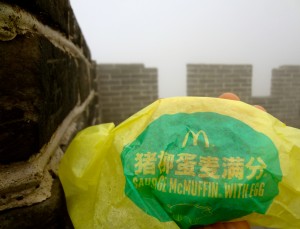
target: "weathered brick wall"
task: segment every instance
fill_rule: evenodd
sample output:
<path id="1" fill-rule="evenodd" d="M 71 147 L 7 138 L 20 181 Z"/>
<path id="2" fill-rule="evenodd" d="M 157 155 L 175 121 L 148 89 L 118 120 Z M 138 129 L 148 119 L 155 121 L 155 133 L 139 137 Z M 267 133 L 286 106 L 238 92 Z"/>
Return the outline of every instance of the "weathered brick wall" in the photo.
<path id="1" fill-rule="evenodd" d="M 251 95 L 251 89 L 252 65 L 227 65 L 205 64 L 187 64 L 187 96 L 202 96 L 217 97 L 221 93 L 225 91 L 234 91 L 240 96 L 243 101 L 248 101 Z"/>
<path id="2" fill-rule="evenodd" d="M 99 84 L 99 95 L 102 111 L 102 118 L 103 122 L 113 122 L 117 125 L 141 109 L 158 99 L 158 91 L 157 68 L 147 68 L 142 64 L 100 64 L 97 69 Z"/>
<path id="3" fill-rule="evenodd" d="M 98 110 L 97 99 L 95 95 L 96 83 L 95 63 L 91 60 L 89 51 L 73 13 L 68 0 L 31 0 L 27 1 L 17 0 L 0 1 L 0 144 L 0 228 L 63 228 L 65 221 L 62 215 L 53 212 L 64 207 L 64 201 L 61 188 L 55 174 L 61 156 L 71 138 L 76 132 L 84 127 L 95 123 L 98 116 Z"/>
<path id="4" fill-rule="evenodd" d="M 272 70 L 272 85 L 271 89 L 272 97 L 276 98 L 278 104 L 276 104 L 277 109 L 275 114 L 280 120 L 284 120 L 287 123 L 292 126 L 299 127 L 300 129 L 300 66 L 292 66 L 286 65 Z"/>
<path id="5" fill-rule="evenodd" d="M 288 125 L 300 128 L 300 66 L 283 66 L 273 70 L 272 75 L 271 96 L 257 97 L 251 96 L 252 66 L 250 65 L 232 65 L 198 64 L 189 64 L 187 67 L 187 96 L 208 96 L 215 97 L 219 95 L 223 92 L 230 91 L 239 95 L 242 101 L 252 104 L 258 104 L 264 106 L 268 112 Z"/>

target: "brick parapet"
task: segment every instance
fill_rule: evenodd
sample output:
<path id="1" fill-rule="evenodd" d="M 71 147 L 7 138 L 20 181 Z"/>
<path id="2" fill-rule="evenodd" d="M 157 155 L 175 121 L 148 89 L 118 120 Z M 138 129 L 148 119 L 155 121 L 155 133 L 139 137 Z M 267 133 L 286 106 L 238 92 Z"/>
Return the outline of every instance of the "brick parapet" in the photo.
<path id="1" fill-rule="evenodd" d="M 300 96 L 299 92 L 300 84 L 300 66 L 294 65 L 285 65 L 272 70 L 271 95 L 269 96 L 258 97 L 251 95 L 252 83 L 252 65 L 229 65 L 207 64 L 187 64 L 187 96 L 205 96 L 216 97 L 223 92 L 230 91 L 236 93 L 245 102 L 264 106 L 268 112 L 288 125 L 300 128 Z"/>
<path id="2" fill-rule="evenodd" d="M 187 64 L 187 96 L 206 96 L 215 97 L 219 95 L 225 91 L 238 91 L 238 93 L 243 100 L 248 101 L 251 95 L 251 81 L 252 69 L 251 65 L 229 65 L 207 64 Z"/>
<path id="3" fill-rule="evenodd" d="M 99 96 L 102 109 L 102 116 L 103 122 L 113 122 L 117 124 L 123 121 L 141 109 L 153 102 L 158 98 L 158 89 L 157 68 L 147 68 L 142 64 L 98 64 Z"/>

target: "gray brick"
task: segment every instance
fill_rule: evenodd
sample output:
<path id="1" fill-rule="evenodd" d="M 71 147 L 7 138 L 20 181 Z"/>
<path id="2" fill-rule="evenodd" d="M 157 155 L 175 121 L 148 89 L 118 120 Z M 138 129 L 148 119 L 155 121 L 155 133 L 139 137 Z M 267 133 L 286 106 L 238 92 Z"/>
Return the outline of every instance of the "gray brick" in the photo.
<path id="1" fill-rule="evenodd" d="M 117 124 L 127 118 L 135 112 L 146 106 L 158 98 L 157 69 L 153 68 L 146 68 L 141 64 L 113 64 L 113 66 L 106 65 L 98 67 L 99 86 L 99 90 L 103 96 L 107 96 L 106 92 L 101 88 L 108 87 L 111 89 L 110 93 L 117 91 L 117 92 L 121 94 L 108 94 L 113 99 L 103 104 L 104 109 L 116 100 L 119 101 L 119 107 L 113 105 L 113 109 L 111 113 L 105 112 L 103 115 L 103 119 L 106 121 L 114 122 Z M 106 73 L 110 73 L 111 80 L 102 80 L 101 75 Z M 120 71 L 115 71 L 116 68 Z"/>

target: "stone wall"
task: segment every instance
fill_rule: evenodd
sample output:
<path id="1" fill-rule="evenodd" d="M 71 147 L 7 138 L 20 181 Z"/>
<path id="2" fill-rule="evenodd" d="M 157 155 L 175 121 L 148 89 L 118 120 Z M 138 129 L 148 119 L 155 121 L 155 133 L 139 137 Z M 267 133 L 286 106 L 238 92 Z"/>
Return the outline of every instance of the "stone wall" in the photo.
<path id="1" fill-rule="evenodd" d="M 260 97 L 251 97 L 252 65 L 226 65 L 204 64 L 187 64 L 187 96 L 208 96 L 215 97 L 219 95 L 223 92 L 230 91 L 235 93 L 240 96 L 241 100 L 251 104 L 258 104 L 264 106 L 268 112 L 288 125 L 295 127 L 300 128 L 300 95 L 299 91 L 300 87 L 300 66 L 282 66 L 272 71 L 271 94 L 270 96 Z"/>
<path id="2" fill-rule="evenodd" d="M 272 85 L 271 89 L 272 93 L 272 96 L 276 98 L 278 103 L 277 107 L 276 116 L 281 120 L 283 120 L 290 125 L 300 128 L 300 66 L 290 66 L 286 65 L 272 70 Z"/>
<path id="3" fill-rule="evenodd" d="M 75 133 L 87 125 L 91 125 L 98 121 L 98 111 L 97 98 L 95 94 L 96 85 L 95 80 L 95 63 L 91 60 L 89 51 L 73 13 L 68 0 L 51 1 L 47 0 L 9 0 L 0 2 L 0 114 L 0 228 L 65 228 L 66 221 L 63 214 L 57 214 L 58 210 L 64 211 L 64 196 L 56 175 L 59 161 L 65 148 Z"/>
<path id="4" fill-rule="evenodd" d="M 198 96 L 204 96 L 217 97 L 221 93 L 225 91 L 234 91 L 245 101 L 250 99 L 251 93 L 251 87 L 252 65 L 226 65 L 204 64 L 187 64 L 187 95 Z"/>
<path id="5" fill-rule="evenodd" d="M 97 69 L 99 84 L 99 98 L 101 105 L 103 122 L 113 122 L 117 125 L 141 109 L 158 99 L 158 89 L 157 68 L 147 68 L 142 64 L 100 64 Z"/>

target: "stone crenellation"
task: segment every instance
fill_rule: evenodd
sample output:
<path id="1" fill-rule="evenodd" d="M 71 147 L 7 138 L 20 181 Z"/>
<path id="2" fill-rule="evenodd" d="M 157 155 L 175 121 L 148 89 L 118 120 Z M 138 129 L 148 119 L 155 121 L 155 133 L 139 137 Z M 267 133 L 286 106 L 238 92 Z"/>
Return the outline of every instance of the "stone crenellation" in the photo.
<path id="1" fill-rule="evenodd" d="M 276 98 L 278 104 L 275 105 L 273 109 L 275 109 L 274 114 L 277 118 L 283 121 L 287 124 L 295 127 L 300 128 L 300 70 L 300 66 L 285 65 L 278 68 L 272 70 L 272 77 L 271 98 Z"/>
<path id="2" fill-rule="evenodd" d="M 187 64 L 187 96 L 204 96 L 217 97 L 221 92 L 228 91 L 237 91 L 242 100 L 248 101 L 251 96 L 251 87 L 252 65 L 229 65 L 207 64 Z"/>
<path id="3" fill-rule="evenodd" d="M 187 64 L 187 96 L 206 96 L 215 97 L 219 95 L 223 92 L 229 91 L 238 94 L 242 101 L 252 104 L 258 104 L 264 106 L 268 112 L 283 122 L 290 126 L 296 127 L 300 128 L 300 95 L 299 91 L 300 85 L 300 66 L 290 66 L 288 65 L 273 69 L 272 73 L 271 92 L 271 96 L 261 96 L 259 97 L 251 95 L 252 67 L 251 65 L 228 65 L 206 64 Z"/>
<path id="4" fill-rule="evenodd" d="M 98 88 L 99 92 L 99 98 L 101 106 L 102 122 L 113 122 L 118 124 L 148 105 L 158 99 L 158 89 L 157 68 L 147 68 L 142 64 L 98 64 L 97 71 L 99 82 Z"/>

